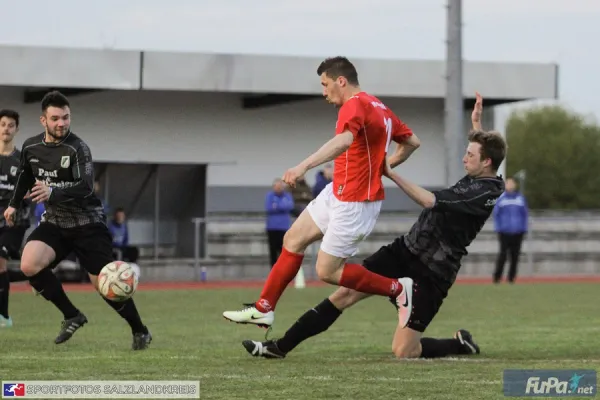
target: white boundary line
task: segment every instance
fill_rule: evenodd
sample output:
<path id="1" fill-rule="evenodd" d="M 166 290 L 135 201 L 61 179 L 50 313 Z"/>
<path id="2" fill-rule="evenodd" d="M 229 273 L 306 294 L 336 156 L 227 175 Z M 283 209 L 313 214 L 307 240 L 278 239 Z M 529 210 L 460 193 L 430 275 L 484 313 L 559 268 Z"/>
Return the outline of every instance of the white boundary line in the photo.
<path id="1" fill-rule="evenodd" d="M 546 363 L 579 363 L 583 364 L 592 363 L 600 363 L 600 359 L 530 359 L 528 360 L 522 359 L 488 358 L 476 357 L 451 357 L 432 359 L 404 359 L 396 360 L 391 356 L 386 356 L 380 357 L 375 356 L 371 357 L 356 357 L 352 358 L 330 357 L 327 360 L 343 362 L 379 361 L 383 364 L 392 362 L 423 363 L 445 363 L 450 362 L 473 363 L 512 363 L 525 364 L 529 363 L 533 364 Z M 55 361 L 64 360 L 69 361 L 105 359 L 118 360 L 129 359 L 129 354 L 119 354 L 98 356 L 94 355 L 70 354 L 62 354 L 42 355 L 5 354 L 1 356 L 1 360 L 51 360 Z M 186 360 L 197 360 L 204 359 L 204 356 L 188 355 L 179 355 L 167 356 L 160 354 L 144 356 L 142 360 L 147 361 L 155 359 Z M 239 357 L 226 357 L 236 361 Z M 282 360 L 272 360 L 273 364 Z"/>

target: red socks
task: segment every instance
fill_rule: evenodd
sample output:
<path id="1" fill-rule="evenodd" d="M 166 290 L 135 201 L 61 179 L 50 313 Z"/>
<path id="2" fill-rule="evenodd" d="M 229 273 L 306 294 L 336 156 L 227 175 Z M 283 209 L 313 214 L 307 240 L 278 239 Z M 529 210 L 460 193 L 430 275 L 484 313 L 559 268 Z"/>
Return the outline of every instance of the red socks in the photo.
<path id="1" fill-rule="evenodd" d="M 371 294 L 375 294 L 383 296 L 391 296 L 396 297 L 402 292 L 403 288 L 397 279 L 388 278 L 374 273 L 368 270 L 363 266 L 358 264 L 346 264 L 344 265 L 339 285 L 361 292 Z"/>
<path id="2" fill-rule="evenodd" d="M 280 256 L 270 272 L 259 299 L 255 305 L 258 311 L 263 312 L 273 311 L 279 299 L 286 288 L 295 277 L 300 269 L 304 256 L 303 254 L 292 253 L 283 248 Z M 368 270 L 364 266 L 357 264 L 346 264 L 343 268 L 342 274 L 339 285 L 356 290 L 360 292 L 385 296 L 397 296 L 402 292 L 403 288 L 397 279 L 388 278 L 374 273 Z"/>
<path id="3" fill-rule="evenodd" d="M 296 276 L 302 264 L 304 255 L 290 252 L 283 247 L 281 254 L 269 274 L 259 299 L 255 305 L 258 311 L 263 312 L 273 311 L 279 299 L 288 285 Z"/>

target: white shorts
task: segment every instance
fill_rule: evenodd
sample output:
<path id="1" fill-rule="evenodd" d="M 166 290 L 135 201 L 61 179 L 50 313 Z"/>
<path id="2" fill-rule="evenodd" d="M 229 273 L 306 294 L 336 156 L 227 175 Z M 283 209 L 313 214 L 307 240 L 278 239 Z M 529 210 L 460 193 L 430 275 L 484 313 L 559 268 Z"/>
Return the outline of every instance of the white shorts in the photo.
<path id="1" fill-rule="evenodd" d="M 324 235 L 321 246 L 323 251 L 336 257 L 347 258 L 355 255 L 358 251 L 358 246 L 372 231 L 375 225 L 381 209 L 382 201 L 366 202 L 342 202 L 334 196 L 330 182 L 313 201 L 305 208 Z"/>

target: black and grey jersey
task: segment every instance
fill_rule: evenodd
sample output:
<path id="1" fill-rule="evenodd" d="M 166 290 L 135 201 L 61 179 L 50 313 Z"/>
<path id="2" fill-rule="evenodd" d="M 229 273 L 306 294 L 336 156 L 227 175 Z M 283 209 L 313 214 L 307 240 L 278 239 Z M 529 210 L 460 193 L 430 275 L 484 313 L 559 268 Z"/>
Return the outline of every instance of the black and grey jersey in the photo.
<path id="1" fill-rule="evenodd" d="M 0 228 L 6 227 L 6 222 L 4 218 L 4 212 L 9 205 L 9 203 L 13 195 L 18 176 L 19 167 L 21 152 L 15 148 L 11 154 L 7 155 L 0 155 Z M 26 228 L 30 226 L 30 203 L 24 200 L 18 209 L 14 225 Z"/>
<path id="2" fill-rule="evenodd" d="M 465 176 L 450 188 L 432 192 L 435 196 L 435 204 L 433 208 L 423 210 L 416 222 L 404 237 L 404 241 L 408 249 L 419 258 L 440 281 L 445 282 L 446 288 L 453 284 L 460 268 L 462 257 L 468 253 L 467 248 L 475 238 L 485 224 L 492 212 L 498 198 L 504 192 L 504 183 L 501 177 L 479 178 L 473 178 Z"/>
<path id="3" fill-rule="evenodd" d="M 24 196 L 33 186 L 36 180 L 42 181 L 52 189 L 50 196 L 45 205 L 46 210 L 42 217 L 42 221 L 54 224 L 62 228 L 70 228 L 83 226 L 93 223 L 106 223 L 106 216 L 101 201 L 94 192 L 94 169 L 91 151 L 85 142 L 71 131 L 60 143 L 48 143 L 44 141 L 45 134 L 43 133 L 26 140 L 22 148 L 17 184 L 10 205 L 16 207 L 21 203 Z"/>

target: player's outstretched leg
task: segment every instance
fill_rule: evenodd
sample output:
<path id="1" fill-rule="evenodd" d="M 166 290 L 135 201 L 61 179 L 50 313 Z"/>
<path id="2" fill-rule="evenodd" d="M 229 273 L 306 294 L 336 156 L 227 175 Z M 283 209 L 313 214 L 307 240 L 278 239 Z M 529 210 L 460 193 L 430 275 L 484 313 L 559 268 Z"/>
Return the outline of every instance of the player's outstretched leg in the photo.
<path id="1" fill-rule="evenodd" d="M 284 236 L 284 246 L 278 259 L 269 274 L 259 299 L 256 303 L 246 304 L 242 310 L 234 311 L 225 311 L 222 316 L 229 321 L 245 324 L 252 324 L 267 328 L 274 323 L 274 310 L 279 299 L 288 285 L 296 276 L 302 264 L 306 247 L 310 244 L 322 237 L 322 233 L 313 220 L 309 212 L 305 209 Z"/>
<path id="2" fill-rule="evenodd" d="M 64 317 L 60 331 L 55 340 L 55 344 L 61 344 L 70 339 L 77 330 L 87 323 L 87 318 L 71 303 L 58 279 L 51 270 L 63 259 L 61 255 L 65 252 L 60 241 L 60 233 L 57 227 L 48 223 L 41 223 L 29 236 L 21 257 L 21 270 L 29 279 L 30 284 L 37 293 L 55 305 L 62 313 Z"/>
<path id="3" fill-rule="evenodd" d="M 322 280 L 328 283 L 335 284 L 363 293 L 390 297 L 394 298 L 398 307 L 400 323 L 401 327 L 405 327 L 408 323 L 412 312 L 413 280 L 407 277 L 397 279 L 384 276 L 371 271 L 364 266 L 357 264 L 345 263 L 345 259 L 331 255 L 320 249 L 317 265 L 317 273 Z"/>
<path id="4" fill-rule="evenodd" d="M 131 298 L 123 302 L 115 302 L 102 297 L 123 319 L 125 319 L 131 328 L 133 337 L 132 348 L 134 350 L 141 350 L 146 349 L 152 340 L 152 336 L 147 327 L 142 322 L 141 318 L 133 300 Z"/>
<path id="5" fill-rule="evenodd" d="M 480 354 L 480 348 L 474 340 L 470 332 L 461 328 L 455 333 L 454 338 L 450 339 L 421 338 L 421 345 L 422 349 L 421 354 L 421 358 L 437 358 L 446 357 L 452 355 L 469 355 Z"/>
<path id="6" fill-rule="evenodd" d="M 102 223 L 94 223 L 81 228 L 82 234 L 77 236 L 72 237 L 74 247 L 74 251 L 82 267 L 87 271 L 93 286 L 98 290 L 98 276 L 103 268 L 114 261 L 112 250 L 112 237 L 106 225 Z M 131 329 L 133 337 L 132 350 L 141 350 L 146 349 L 152 340 L 152 336 L 147 328 L 142 322 L 141 318 L 134 302 L 131 298 L 123 302 L 115 302 L 107 299 L 100 295 L 106 303 L 118 313 L 129 325 Z"/>
<path id="7" fill-rule="evenodd" d="M 345 288 L 338 288 L 335 292 L 316 306 L 305 313 L 288 329 L 283 337 L 279 339 L 261 342 L 249 340 L 242 341 L 242 344 L 249 354 L 256 357 L 275 358 L 283 358 L 301 343 L 311 337 L 315 336 L 328 330 L 335 322 L 345 309 L 370 296 L 370 295 Z"/>
<path id="8" fill-rule="evenodd" d="M 249 354 L 256 357 L 275 358 L 285 358 L 286 354 L 291 351 L 302 342 L 311 337 L 319 334 L 325 331 L 335 322 L 342 312 L 327 298 L 315 307 L 309 310 L 298 319 L 286 332 L 282 338 L 262 342 L 249 340 L 242 341 L 242 344 Z"/>
<path id="9" fill-rule="evenodd" d="M 45 268 L 34 275 L 29 277 L 29 282 L 36 292 L 46 299 L 54 304 L 62 313 L 64 317 L 59 333 L 55 339 L 55 344 L 60 344 L 65 342 L 71 338 L 75 332 L 88 322 L 87 317 L 75 307 L 67 296 L 61 284 L 50 268 Z M 28 269 L 23 269 L 24 273 L 27 274 Z"/>

